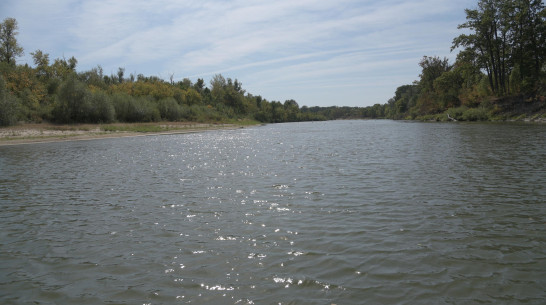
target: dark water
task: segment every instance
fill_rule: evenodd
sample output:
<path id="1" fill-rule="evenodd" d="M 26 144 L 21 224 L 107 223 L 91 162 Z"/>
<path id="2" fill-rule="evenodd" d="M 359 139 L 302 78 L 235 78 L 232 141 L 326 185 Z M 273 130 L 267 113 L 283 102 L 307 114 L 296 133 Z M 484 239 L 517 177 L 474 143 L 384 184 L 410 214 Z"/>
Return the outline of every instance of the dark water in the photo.
<path id="1" fill-rule="evenodd" d="M 279 124 L 236 130 L 184 135 L 156 136 L 0 147 L 0 304 L 435 304 L 544 304 L 546 297 L 546 125 L 412 123 L 385 121 L 335 121 L 320 123 Z"/>

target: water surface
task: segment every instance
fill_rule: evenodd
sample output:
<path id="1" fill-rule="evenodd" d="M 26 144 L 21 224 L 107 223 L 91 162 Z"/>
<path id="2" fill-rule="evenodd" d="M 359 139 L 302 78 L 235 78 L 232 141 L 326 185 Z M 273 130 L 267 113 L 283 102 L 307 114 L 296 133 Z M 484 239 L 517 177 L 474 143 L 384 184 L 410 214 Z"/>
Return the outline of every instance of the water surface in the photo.
<path id="1" fill-rule="evenodd" d="M 546 126 L 530 124 L 448 124 L 378 121 L 335 121 L 327 122 L 279 124 L 235 130 L 227 130 L 190 134 L 36 144 L 0 147 L 0 304 L 445 304 L 543 304 L 546 298 Z"/>

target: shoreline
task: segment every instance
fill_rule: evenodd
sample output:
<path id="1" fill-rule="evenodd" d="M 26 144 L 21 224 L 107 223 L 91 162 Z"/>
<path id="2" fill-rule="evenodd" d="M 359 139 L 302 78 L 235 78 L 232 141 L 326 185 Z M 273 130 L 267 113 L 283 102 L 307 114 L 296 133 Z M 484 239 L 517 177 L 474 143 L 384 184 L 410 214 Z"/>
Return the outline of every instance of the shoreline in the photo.
<path id="1" fill-rule="evenodd" d="M 0 146 L 5 146 L 46 143 L 92 140 L 114 138 L 182 134 L 186 134 L 218 130 L 226 130 L 244 128 L 244 125 L 231 124 L 194 123 L 179 122 L 163 122 L 159 123 L 137 123 L 107 124 L 103 125 L 93 124 L 67 125 L 39 124 L 24 124 L 13 126 L 0 128 Z"/>

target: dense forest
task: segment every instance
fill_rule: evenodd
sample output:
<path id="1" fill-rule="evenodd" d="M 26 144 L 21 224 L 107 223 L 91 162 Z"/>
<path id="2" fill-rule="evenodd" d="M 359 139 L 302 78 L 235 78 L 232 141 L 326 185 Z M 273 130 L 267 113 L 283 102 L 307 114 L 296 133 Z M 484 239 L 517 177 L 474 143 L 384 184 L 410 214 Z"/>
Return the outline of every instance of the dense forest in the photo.
<path id="1" fill-rule="evenodd" d="M 31 53 L 35 66 L 16 64 L 16 58 L 23 55 L 23 49 L 17 42 L 18 26 L 15 18 L 7 18 L 0 25 L 0 126 L 12 125 L 18 122 L 90 123 L 175 121 L 222 122 L 245 119 L 263 122 L 283 122 L 359 118 L 415 119 L 430 120 L 505 120 L 521 116 L 546 119 L 546 35 L 546 14 L 542 0 L 480 0 L 475 8 L 466 10 L 466 22 L 458 26 L 466 33 L 454 38 L 451 51 L 458 50 L 455 63 L 437 56 L 424 56 L 418 64 L 421 68 L 419 79 L 397 88 L 393 97 L 384 104 L 378 104 L 368 107 L 300 107 L 295 100 L 273 101 L 246 92 L 238 80 L 215 75 L 207 86 L 203 79 L 175 81 L 139 74 L 126 75 L 124 68 L 120 67 L 116 74 L 106 75 L 100 65 L 88 71 L 76 71 L 78 61 L 75 57 L 50 59 L 48 54 L 38 49 Z"/>

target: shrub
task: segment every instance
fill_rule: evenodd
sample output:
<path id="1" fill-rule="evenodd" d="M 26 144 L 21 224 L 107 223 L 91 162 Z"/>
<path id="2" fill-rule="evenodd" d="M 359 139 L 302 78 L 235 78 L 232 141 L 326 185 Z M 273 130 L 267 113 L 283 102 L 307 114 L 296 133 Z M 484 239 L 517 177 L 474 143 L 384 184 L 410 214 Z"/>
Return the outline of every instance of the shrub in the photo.
<path id="1" fill-rule="evenodd" d="M 464 106 L 459 106 L 461 107 L 451 108 L 450 108 L 445 112 L 446 116 L 446 118 L 448 114 L 451 118 L 458 120 L 463 120 L 463 116 L 464 112 L 468 110 L 468 107 Z"/>
<path id="2" fill-rule="evenodd" d="M 463 113 L 462 118 L 465 121 L 484 121 L 489 119 L 489 117 L 485 109 L 481 108 L 469 108 Z"/>
<path id="3" fill-rule="evenodd" d="M 86 122 L 91 109 L 87 96 L 89 93 L 84 84 L 77 80 L 74 76 L 71 76 L 61 85 L 58 96 L 58 100 L 53 110 L 53 117 L 58 122 L 63 123 Z"/>
<path id="4" fill-rule="evenodd" d="M 115 109 L 111 100 L 109 96 L 105 93 L 101 91 L 97 91 L 86 96 L 86 104 L 90 107 L 90 111 L 88 115 L 88 122 L 93 123 L 109 123 L 115 121 Z"/>
<path id="5" fill-rule="evenodd" d="M 117 93 L 112 96 L 112 99 L 118 121 L 125 122 L 141 122 L 160 121 L 160 112 L 153 101 L 153 98 L 149 97 L 132 97 L 125 93 Z"/>
<path id="6" fill-rule="evenodd" d="M 19 110 L 19 104 L 15 96 L 11 95 L 6 89 L 5 82 L 0 74 L 0 126 L 7 126 L 15 124 L 17 121 L 17 117 Z"/>
<path id="7" fill-rule="evenodd" d="M 129 113 L 129 109 L 131 106 L 131 102 L 133 98 L 129 95 L 125 93 L 114 93 L 111 97 L 112 103 L 114 107 L 117 121 L 127 122 L 128 121 Z"/>
<path id="8" fill-rule="evenodd" d="M 132 117 L 133 115 L 132 122 L 150 122 L 159 121 L 161 117 L 158 109 L 153 101 L 153 97 L 139 97 L 132 100 Z"/>
<path id="9" fill-rule="evenodd" d="M 174 98 L 167 98 L 159 101 L 157 106 L 159 110 L 160 115 L 162 119 L 172 121 L 177 121 L 182 119 L 183 117 L 183 113 L 182 108 L 177 102 Z"/>

